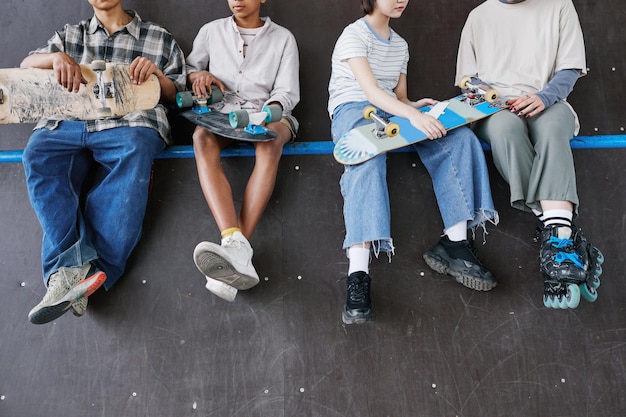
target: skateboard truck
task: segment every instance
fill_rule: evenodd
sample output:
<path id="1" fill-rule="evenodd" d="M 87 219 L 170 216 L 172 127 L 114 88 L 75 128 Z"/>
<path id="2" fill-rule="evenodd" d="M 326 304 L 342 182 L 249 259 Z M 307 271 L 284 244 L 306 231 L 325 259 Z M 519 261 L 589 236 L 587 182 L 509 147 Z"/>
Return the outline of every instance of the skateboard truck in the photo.
<path id="1" fill-rule="evenodd" d="M 208 104 L 210 104 L 209 100 L 205 98 L 199 98 L 195 100 L 194 105 L 192 109 L 192 111 L 198 114 L 204 114 L 210 112 L 211 110 L 212 109 L 208 108 Z"/>
<path id="2" fill-rule="evenodd" d="M 245 132 L 255 135 L 261 135 L 267 133 L 269 130 L 257 122 L 259 121 L 267 123 L 278 121 L 282 118 L 282 108 L 277 105 L 269 105 L 263 107 L 261 112 L 251 114 L 257 123 L 250 123 L 250 114 L 245 110 L 234 111 L 229 113 L 229 122 L 232 128 L 243 128 Z"/>
<path id="3" fill-rule="evenodd" d="M 375 107 L 371 106 L 367 106 L 363 111 L 363 117 L 367 120 L 374 120 L 376 126 L 371 132 L 379 139 L 383 139 L 389 137 L 393 137 L 399 134 L 400 128 L 398 124 L 390 121 L 377 115 L 377 111 Z"/>
<path id="4" fill-rule="evenodd" d="M 469 92 L 464 95 L 470 105 L 475 105 L 485 101 L 489 103 L 494 103 L 498 98 L 498 92 L 494 89 L 490 89 L 486 90 L 482 88 L 478 85 L 472 83 L 470 77 L 463 77 L 457 86 L 460 88 Z"/>
<path id="5" fill-rule="evenodd" d="M 4 104 L 3 91 L 4 90 L 0 89 L 0 104 Z"/>
<path id="6" fill-rule="evenodd" d="M 97 74 L 97 82 L 93 88 L 93 92 L 96 98 L 100 100 L 101 107 L 97 109 L 98 118 L 103 119 L 110 118 L 112 113 L 111 108 L 107 106 L 106 99 L 114 98 L 114 88 L 113 83 L 106 83 L 103 79 L 103 72 L 106 71 L 106 62 L 103 60 L 96 60 L 91 63 L 91 69 Z"/>
<path id="7" fill-rule="evenodd" d="M 101 73 L 98 73 L 98 84 L 93 85 L 93 91 L 96 97 L 96 98 L 100 99 L 103 104 L 105 99 L 109 99 L 114 97 L 114 86 L 112 83 L 108 83 L 102 82 L 101 77 Z"/>
<path id="8" fill-rule="evenodd" d="M 266 134 L 268 131 L 268 129 L 261 125 L 252 124 L 248 124 L 244 129 L 244 131 L 251 134 L 256 135 Z"/>
<path id="9" fill-rule="evenodd" d="M 205 114 L 213 111 L 207 106 L 220 101 L 223 99 L 223 94 L 219 88 L 213 85 L 211 89 L 211 94 L 208 98 L 195 96 L 192 92 L 188 91 L 180 92 L 176 94 L 176 102 L 179 108 L 185 108 L 192 107 L 192 111 L 197 114 Z"/>

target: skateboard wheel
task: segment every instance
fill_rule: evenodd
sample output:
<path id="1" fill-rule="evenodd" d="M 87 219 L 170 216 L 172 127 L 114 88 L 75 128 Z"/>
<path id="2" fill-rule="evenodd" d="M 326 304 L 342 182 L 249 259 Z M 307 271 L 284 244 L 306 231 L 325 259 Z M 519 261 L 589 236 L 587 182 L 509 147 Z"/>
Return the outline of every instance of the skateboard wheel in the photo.
<path id="1" fill-rule="evenodd" d="M 264 120 L 267 123 L 279 121 L 282 117 L 282 108 L 278 105 L 271 105 L 267 106 L 264 106 L 262 110 L 263 112 L 267 113 L 267 115 Z"/>
<path id="2" fill-rule="evenodd" d="M 106 70 L 106 62 L 103 60 L 93 60 L 91 64 L 91 69 L 94 71 L 102 71 Z"/>
<path id="3" fill-rule="evenodd" d="M 188 91 L 183 91 L 185 92 L 180 92 L 176 94 L 176 102 L 179 108 L 185 108 L 193 106 L 193 97 L 192 93 Z"/>
<path id="4" fill-rule="evenodd" d="M 242 128 L 248 125 L 249 121 L 249 116 L 247 111 L 243 110 L 234 111 L 229 113 L 229 122 L 232 128 Z"/>
<path id="5" fill-rule="evenodd" d="M 211 104 L 216 103 L 223 100 L 223 94 L 221 90 L 218 87 L 212 86 L 211 93 L 211 97 L 210 95 L 208 102 L 207 100 L 207 104 Z"/>
<path id="6" fill-rule="evenodd" d="M 490 103 L 494 102 L 497 100 L 498 96 L 498 92 L 494 89 L 489 89 L 491 90 L 487 90 L 485 94 L 485 100 Z"/>
<path id="7" fill-rule="evenodd" d="M 399 134 L 400 128 L 398 124 L 394 122 L 390 122 L 392 123 L 388 123 L 385 127 L 385 134 L 389 137 L 393 137 Z"/>
<path id="8" fill-rule="evenodd" d="M 98 119 L 103 119 L 110 118 L 112 115 L 111 108 L 107 107 L 97 108 L 97 115 Z"/>
<path id="9" fill-rule="evenodd" d="M 371 113 L 376 114 L 377 112 L 375 107 L 373 106 L 366 106 L 363 111 L 363 117 L 367 120 L 371 120 Z"/>
<path id="10" fill-rule="evenodd" d="M 471 84 L 471 78 L 466 76 L 462 78 L 458 85 L 459 88 L 464 89 L 469 89 L 467 84 Z"/>

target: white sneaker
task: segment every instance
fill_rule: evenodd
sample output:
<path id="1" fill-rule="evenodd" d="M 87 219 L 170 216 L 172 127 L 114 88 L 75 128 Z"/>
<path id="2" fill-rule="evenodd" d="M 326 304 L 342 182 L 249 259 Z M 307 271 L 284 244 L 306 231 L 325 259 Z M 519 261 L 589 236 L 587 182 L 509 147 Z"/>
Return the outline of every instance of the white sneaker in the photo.
<path id="1" fill-rule="evenodd" d="M 73 314 L 73 315 L 77 317 L 81 317 L 84 315 L 87 308 L 88 302 L 88 298 L 86 297 L 82 297 L 77 300 L 71 304 L 70 310 Z"/>
<path id="2" fill-rule="evenodd" d="M 100 287 L 106 279 L 106 275 L 104 272 L 97 270 L 90 271 L 91 265 L 87 264 L 80 267 L 61 267 L 54 273 L 49 278 L 46 294 L 40 303 L 29 312 L 29 320 L 34 324 L 41 324 L 49 322 L 61 316 L 71 308 L 72 304 L 76 303 L 79 299 L 88 297 Z"/>
<path id="3" fill-rule="evenodd" d="M 238 291 L 236 288 L 221 281 L 205 276 L 207 282 L 205 286 L 209 291 L 221 298 L 229 302 L 234 302 Z"/>
<path id="4" fill-rule="evenodd" d="M 259 278 L 257 273 L 252 264 L 252 259 L 253 251 L 247 239 L 239 232 L 235 232 L 232 236 L 222 239 L 222 246 L 209 242 L 202 242 L 197 245 L 194 251 L 194 262 L 198 268 L 205 276 L 221 282 L 231 286 L 238 290 L 246 290 L 253 287 L 259 283 Z"/>

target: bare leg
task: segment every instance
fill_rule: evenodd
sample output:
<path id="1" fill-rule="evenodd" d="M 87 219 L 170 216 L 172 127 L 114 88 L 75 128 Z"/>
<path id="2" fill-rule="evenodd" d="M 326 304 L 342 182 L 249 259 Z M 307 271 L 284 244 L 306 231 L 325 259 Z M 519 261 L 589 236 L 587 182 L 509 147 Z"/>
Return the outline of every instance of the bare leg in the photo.
<path id="1" fill-rule="evenodd" d="M 291 139 L 292 135 L 290 130 L 286 125 L 281 122 L 268 123 L 267 127 L 273 130 L 277 133 L 277 138 L 271 141 L 255 143 L 256 156 L 255 165 L 248 182 L 245 191 L 239 221 L 239 226 L 242 230 L 242 234 L 249 239 L 254 232 L 269 201 L 275 186 L 278 167 L 282 153 L 283 146 Z"/>
<path id="2" fill-rule="evenodd" d="M 543 200 L 540 203 L 543 211 L 559 209 L 568 210 L 573 213 L 574 207 L 573 203 L 566 201 Z"/>
<path id="3" fill-rule="evenodd" d="M 193 137 L 193 143 L 195 156 L 200 184 L 205 198 L 214 217 L 220 231 L 233 227 L 239 227 L 237 214 L 235 208 L 230 184 L 226 176 L 221 163 L 221 150 L 232 142 L 228 140 L 217 136 L 202 127 L 197 127 L 194 132 Z"/>

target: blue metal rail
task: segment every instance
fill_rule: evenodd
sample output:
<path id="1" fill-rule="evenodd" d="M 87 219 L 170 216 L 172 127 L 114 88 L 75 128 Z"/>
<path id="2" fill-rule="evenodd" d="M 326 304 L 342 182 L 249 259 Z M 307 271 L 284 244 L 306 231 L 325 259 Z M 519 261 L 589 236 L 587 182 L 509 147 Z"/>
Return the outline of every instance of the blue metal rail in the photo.
<path id="1" fill-rule="evenodd" d="M 590 136 L 580 136 L 574 137 L 571 141 L 571 145 L 572 149 L 596 149 L 619 148 L 626 148 L 626 135 L 594 135 Z M 309 141 L 307 142 L 295 142 L 285 145 L 283 151 L 283 155 L 327 155 L 332 154 L 334 145 L 331 141 Z M 193 146 L 189 145 L 174 145 L 170 146 L 158 155 L 156 159 L 169 159 L 194 158 Z M 243 144 L 230 147 L 221 152 L 223 157 L 231 157 L 254 156 L 254 147 L 248 144 Z M 0 150 L 0 163 L 14 163 L 21 162 L 22 158 L 22 150 Z M 406 147 L 392 152 L 405 152 L 410 151 L 410 147 Z M 483 148 L 489 151 L 489 146 L 483 142 Z"/>

